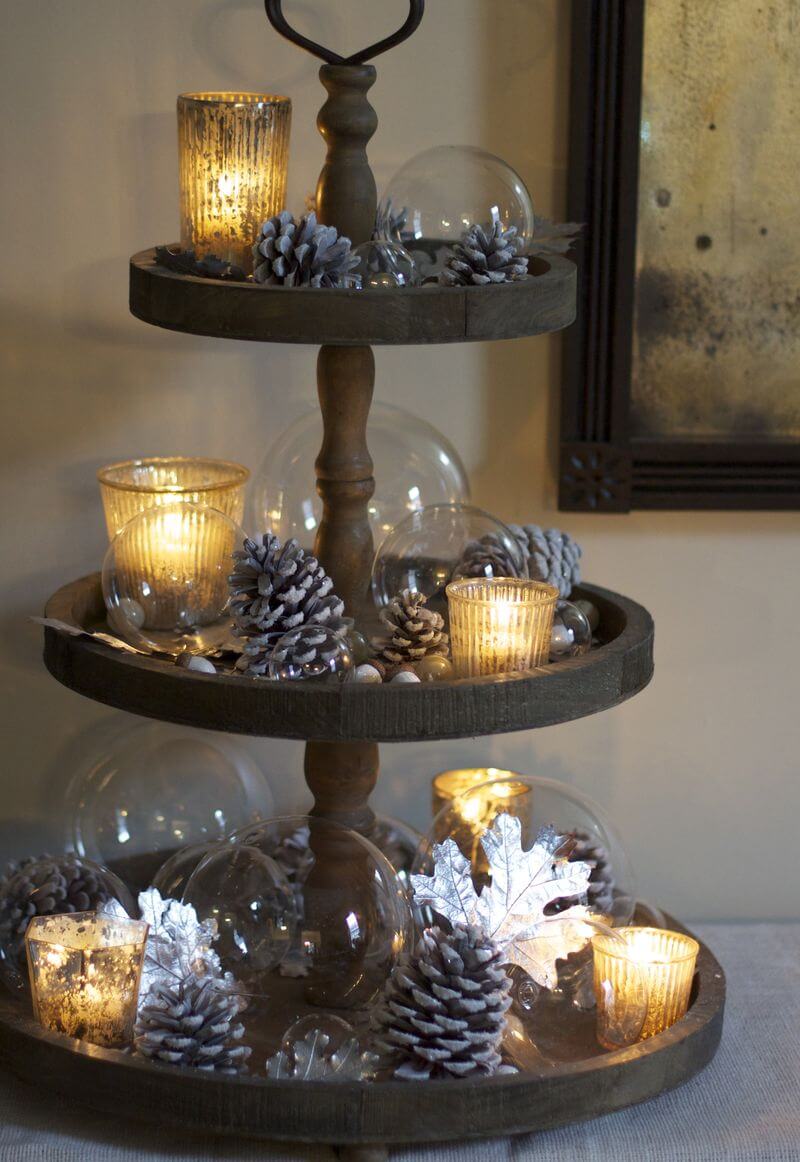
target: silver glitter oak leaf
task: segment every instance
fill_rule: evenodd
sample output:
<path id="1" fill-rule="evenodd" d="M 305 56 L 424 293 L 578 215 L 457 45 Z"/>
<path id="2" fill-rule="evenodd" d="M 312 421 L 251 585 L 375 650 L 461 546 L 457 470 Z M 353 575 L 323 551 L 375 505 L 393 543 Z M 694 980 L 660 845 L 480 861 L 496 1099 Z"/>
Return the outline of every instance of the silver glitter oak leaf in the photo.
<path id="1" fill-rule="evenodd" d="M 213 947 L 218 935 L 216 920 L 200 921 L 193 906 L 173 899 L 163 899 L 157 889 L 149 888 L 137 897 L 141 918 L 149 925 L 139 993 L 139 1011 L 143 1009 L 151 994 L 160 988 L 175 988 L 192 979 L 212 981 L 218 989 L 234 997 L 239 1010 L 247 1005 L 232 974 L 223 972 L 220 960 Z M 117 901 L 111 901 L 100 910 L 103 915 L 126 916 Z"/>
<path id="2" fill-rule="evenodd" d="M 367 1080 L 373 1076 L 378 1065 L 378 1056 L 368 1051 L 362 1052 L 356 1038 L 351 1038 L 343 1042 L 334 1053 L 326 1053 L 330 1043 L 330 1037 L 322 1029 L 312 1029 L 302 1041 L 295 1043 L 292 1056 L 282 1050 L 266 1060 L 266 1074 L 268 1078 L 279 1080 L 285 1079 L 335 1082 Z"/>
<path id="3" fill-rule="evenodd" d="M 534 236 L 528 251 L 529 255 L 546 257 L 555 254 L 566 254 L 574 245 L 578 236 L 584 228 L 584 224 L 572 222 L 557 223 L 547 218 L 536 215 L 534 219 Z"/>
<path id="4" fill-rule="evenodd" d="M 530 851 L 522 848 L 520 819 L 502 813 L 481 839 L 492 881 L 478 894 L 473 883 L 470 864 L 451 837 L 433 848 L 434 876 L 411 875 L 415 903 L 430 906 L 435 913 L 454 926 L 477 927 L 501 950 L 504 963 L 519 965 L 536 984 L 552 990 L 558 982 L 556 961 L 584 948 L 592 932 L 584 922 L 592 913 L 584 904 L 571 905 L 554 918 L 545 914 L 547 907 L 557 899 L 586 897 L 592 868 L 590 864 L 567 859 L 572 845 L 551 827 L 541 829 Z"/>

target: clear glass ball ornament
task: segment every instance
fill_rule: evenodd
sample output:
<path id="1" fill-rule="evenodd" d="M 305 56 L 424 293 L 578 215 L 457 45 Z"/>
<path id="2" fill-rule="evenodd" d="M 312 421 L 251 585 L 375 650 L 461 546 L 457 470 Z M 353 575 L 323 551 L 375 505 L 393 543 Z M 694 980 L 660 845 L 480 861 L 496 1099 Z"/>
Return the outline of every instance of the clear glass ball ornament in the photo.
<path id="1" fill-rule="evenodd" d="M 469 499 L 469 484 L 462 461 L 451 443 L 433 426 L 402 409 L 377 401 L 370 410 L 366 438 L 375 466 L 376 488 L 367 508 L 376 547 L 403 517 L 430 504 L 466 503 Z M 306 549 L 312 549 L 322 514 L 322 503 L 317 493 L 314 463 L 322 443 L 322 418 L 317 406 L 288 427 L 272 445 L 254 481 L 252 527 L 261 530 L 269 529 L 284 542 L 293 537 Z"/>
<path id="2" fill-rule="evenodd" d="M 420 282 L 415 261 L 409 252 L 398 242 L 387 239 L 376 239 L 364 243 L 354 249 L 352 254 L 360 260 L 352 272 L 361 279 L 361 289 L 383 289 L 415 286 Z"/>
<path id="3" fill-rule="evenodd" d="M 432 609 L 446 614 L 445 588 L 450 581 L 461 576 L 527 577 L 527 563 L 520 544 L 510 529 L 494 516 L 480 509 L 465 504 L 432 505 L 409 515 L 390 532 L 377 551 L 372 573 L 372 590 L 377 607 L 386 606 L 398 592 L 407 589 L 423 593 Z"/>
<path id="4" fill-rule="evenodd" d="M 401 884 L 406 891 L 410 890 L 410 875 L 418 849 L 424 837 L 414 828 L 400 820 L 384 816 L 377 816 L 371 835 L 371 840 L 387 859 L 396 873 Z"/>
<path id="5" fill-rule="evenodd" d="M 209 507 L 185 503 L 153 507 L 132 518 L 113 539 L 106 554 L 102 571 L 102 587 L 109 625 L 129 643 L 147 652 L 156 651 L 176 656 L 183 653 L 209 654 L 232 644 L 232 625 L 226 613 L 231 555 L 244 539 L 244 531 L 224 513 Z"/>
<path id="6" fill-rule="evenodd" d="M 647 1014 L 649 994 L 646 974 L 641 967 L 627 960 L 624 982 L 595 968 L 593 937 L 600 936 L 624 956 L 627 946 L 620 934 L 603 922 L 593 918 L 570 918 L 565 916 L 552 918 L 539 925 L 524 948 L 533 960 L 556 958 L 557 978 L 554 988 L 547 988 L 535 981 L 515 964 L 507 970 L 512 978 L 512 1007 L 509 1011 L 503 1045 L 507 1057 L 521 1070 L 534 1070 L 582 1060 L 597 1053 L 600 1038 L 622 1045 L 635 1043 L 641 1033 Z"/>
<path id="7" fill-rule="evenodd" d="M 477 884 L 488 882 L 489 868 L 480 840 L 500 814 L 509 814 L 520 820 L 523 848 L 530 849 L 543 828 L 551 826 L 571 842 L 570 860 L 588 862 L 592 868 L 586 895 L 579 899 L 560 899 L 548 907 L 548 915 L 555 915 L 576 903 L 585 904 L 598 921 L 618 926 L 631 922 L 636 902 L 635 883 L 629 860 L 616 830 L 596 804 L 581 792 L 562 782 L 534 776 L 513 774 L 479 783 L 443 806 L 436 816 L 415 857 L 413 872 L 429 875 L 433 872 L 433 847 L 451 837 L 472 865 L 473 876 Z"/>
<path id="8" fill-rule="evenodd" d="M 236 980 L 248 987 L 259 988 L 267 974 L 279 964 L 289 952 L 296 938 L 298 919 L 294 892 L 280 866 L 256 847 L 244 844 L 222 843 L 204 857 L 189 878 L 182 897 L 183 902 L 194 907 L 200 920 L 214 919 L 219 933 L 215 946 L 224 970 L 232 972 Z"/>
<path id="9" fill-rule="evenodd" d="M 321 681 L 343 682 L 352 676 L 354 667 L 353 656 L 347 639 L 324 626 L 306 625 L 290 631 L 279 638 L 274 647 L 269 664 L 269 675 L 273 680 L 288 681 Z"/>
<path id="10" fill-rule="evenodd" d="M 24 991 L 28 986 L 25 941 L 25 935 L 29 922 L 34 916 L 93 911 L 108 900 L 117 900 L 131 917 L 136 915 L 134 900 L 126 884 L 109 869 L 92 860 L 71 854 L 55 857 L 47 855 L 21 862 L 15 873 L 5 880 L 0 879 L 0 978 L 11 991 Z"/>
<path id="11" fill-rule="evenodd" d="M 559 661 L 571 657 L 581 656 L 590 651 L 592 642 L 592 631 L 586 614 L 575 604 L 566 600 L 558 600 L 555 607 L 550 649 L 550 661 Z"/>
<path id="12" fill-rule="evenodd" d="M 292 890 L 298 917 L 297 936 L 279 971 L 285 978 L 294 978 L 302 1003 L 336 1009 L 360 1008 L 372 1001 L 398 961 L 411 944 L 413 927 L 408 899 L 398 875 L 374 844 L 357 833 L 331 821 L 307 816 L 288 816 L 268 820 L 237 832 L 230 842 L 256 848 L 282 869 Z"/>
<path id="13" fill-rule="evenodd" d="M 217 850 L 220 841 L 188 846 L 177 851 L 164 862 L 152 878 L 151 886 L 158 890 L 163 899 L 182 899 L 185 890 L 189 880 L 201 861 L 211 852 Z"/>
<path id="14" fill-rule="evenodd" d="M 232 831 L 271 814 L 275 806 L 270 784 L 241 742 L 230 736 L 158 722 L 134 721 L 124 718 L 114 734 L 102 732 L 102 745 L 77 766 L 66 793 L 69 842 L 76 851 L 113 868 L 138 891 L 148 886 L 167 857 L 188 846 L 221 841 Z"/>
<path id="15" fill-rule="evenodd" d="M 297 1048 L 318 1033 L 323 1033 L 327 1041 L 323 1050 L 320 1046 L 316 1051 L 321 1052 L 324 1057 L 329 1058 L 339 1051 L 347 1042 L 357 1037 L 356 1031 L 350 1023 L 333 1013 L 322 1012 L 308 1014 L 292 1023 L 284 1033 L 281 1044 L 281 1051 L 285 1053 L 293 1067 L 297 1064 Z"/>
<path id="16" fill-rule="evenodd" d="M 414 156 L 397 171 L 385 188 L 378 207 L 377 231 L 380 236 L 399 242 L 410 252 L 422 277 L 427 277 L 442 269 L 452 246 L 471 225 L 489 228 L 497 221 L 506 229 L 516 227 L 522 254 L 527 253 L 534 234 L 534 212 L 531 196 L 520 175 L 501 159 L 477 147 L 448 145 L 431 148 Z"/>

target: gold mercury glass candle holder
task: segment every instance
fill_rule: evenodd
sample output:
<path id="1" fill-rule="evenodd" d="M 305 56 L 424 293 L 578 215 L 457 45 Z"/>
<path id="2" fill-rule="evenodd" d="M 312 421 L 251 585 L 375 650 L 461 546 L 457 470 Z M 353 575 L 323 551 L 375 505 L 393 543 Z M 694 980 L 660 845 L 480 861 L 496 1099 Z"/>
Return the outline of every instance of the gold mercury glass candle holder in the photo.
<path id="1" fill-rule="evenodd" d="M 251 273 L 253 268 L 252 247 L 265 220 L 284 209 L 291 119 L 291 101 L 288 97 L 256 93 L 200 92 L 181 94 L 177 100 L 179 150 L 181 247 L 194 250 L 198 257 L 212 254 Z"/>
<path id="2" fill-rule="evenodd" d="M 119 462 L 103 467 L 97 472 L 109 541 L 135 516 L 149 508 L 183 502 L 210 507 L 222 512 L 240 525 L 244 514 L 245 486 L 250 474 L 247 468 L 237 463 L 208 458 L 172 457 L 156 457 Z"/>
<path id="3" fill-rule="evenodd" d="M 524 782 L 510 781 L 521 777 L 515 772 L 493 768 L 475 768 L 444 771 L 435 776 L 432 783 L 433 832 L 435 841 L 441 843 L 451 836 L 475 868 L 485 862 L 480 842 L 481 838 L 500 813 L 507 813 L 524 821 L 528 813 L 527 804 L 532 791 Z M 464 799 L 460 798 L 475 788 L 481 788 Z M 495 784 L 492 780 L 505 780 Z"/>
<path id="4" fill-rule="evenodd" d="M 449 610 L 451 649 L 454 666 L 458 677 L 469 677 L 525 671 L 548 663 L 554 611 L 559 591 L 546 583 L 512 578 L 466 578 L 450 582 L 446 590 Z"/>
<path id="5" fill-rule="evenodd" d="M 597 1037 L 604 1047 L 614 1049 L 651 1037 L 667 1029 L 686 1014 L 699 946 L 693 938 L 677 932 L 645 927 L 623 927 L 613 930 L 612 936 L 596 935 L 592 940 L 594 955 L 594 989 L 597 1002 Z M 646 997 L 643 1023 L 636 1036 L 620 1036 L 619 1011 L 641 995 L 644 988 Z"/>
<path id="6" fill-rule="evenodd" d="M 148 926 L 145 922 L 100 916 L 95 913 L 75 913 L 62 915 L 34 917 L 26 931 L 26 947 L 35 1018 L 47 1029 L 107 1047 L 121 1047 L 131 1043 L 134 1033 L 141 972 Z"/>

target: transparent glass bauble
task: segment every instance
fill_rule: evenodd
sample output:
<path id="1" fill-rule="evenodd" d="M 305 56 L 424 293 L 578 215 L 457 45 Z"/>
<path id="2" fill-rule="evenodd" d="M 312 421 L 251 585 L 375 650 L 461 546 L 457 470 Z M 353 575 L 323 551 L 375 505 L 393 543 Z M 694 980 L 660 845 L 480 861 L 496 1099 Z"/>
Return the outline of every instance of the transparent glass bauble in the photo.
<path id="1" fill-rule="evenodd" d="M 104 733 L 102 746 L 76 768 L 66 795 L 70 842 L 77 852 L 114 868 L 136 891 L 147 887 L 165 860 L 181 848 L 222 840 L 232 831 L 273 813 L 274 802 L 269 783 L 241 742 L 227 735 L 162 723 L 124 719 L 115 734 Z"/>
<path id="2" fill-rule="evenodd" d="M 471 225 L 489 227 L 498 220 L 506 228 L 515 227 L 520 241 L 520 253 L 527 253 L 534 234 L 534 212 L 530 194 L 518 173 L 500 158 L 476 147 L 447 145 L 428 149 L 406 162 L 387 184 L 378 206 L 377 231 L 379 235 L 401 243 L 411 254 L 422 277 L 427 277 L 442 269 L 450 249 Z"/>
<path id="3" fill-rule="evenodd" d="M 136 915 L 133 897 L 126 884 L 109 869 L 92 860 L 71 853 L 55 857 L 47 855 L 22 861 L 7 879 L 0 879 L 0 978 L 11 991 L 24 991 L 28 986 L 25 941 L 25 934 L 30 921 L 35 916 L 95 911 L 108 900 L 117 900 L 131 917 Z"/>
<path id="4" fill-rule="evenodd" d="M 149 885 L 158 890 L 163 899 L 181 899 L 191 876 L 202 860 L 211 852 L 217 850 L 220 840 L 214 842 L 192 845 L 181 849 L 168 858 L 158 869 Z"/>
<path id="5" fill-rule="evenodd" d="M 482 510 L 468 505 L 451 504 L 430 506 L 409 515 L 392 530 L 377 550 L 373 568 L 372 583 L 373 596 L 378 607 L 386 606 L 401 590 L 408 589 L 425 594 L 432 609 L 446 614 L 445 588 L 451 580 L 462 576 L 496 577 L 527 577 L 526 559 L 519 542 L 509 528 L 496 518 Z"/>
<path id="6" fill-rule="evenodd" d="M 463 464 L 450 442 L 436 428 L 406 411 L 377 401 L 370 410 L 366 437 L 375 466 L 375 491 L 367 507 L 376 547 L 403 517 L 430 504 L 461 503 L 469 501 L 469 485 Z M 322 513 L 322 503 L 317 493 L 314 463 L 322 444 L 322 420 L 318 406 L 298 419 L 273 443 L 254 481 L 252 526 L 258 531 L 270 530 L 283 541 L 296 538 L 303 548 L 312 549 Z"/>
<path id="7" fill-rule="evenodd" d="M 353 656 L 348 640 L 324 626 L 305 625 L 290 631 L 279 638 L 275 645 L 269 664 L 269 675 L 273 680 L 292 681 L 342 682 L 352 677 L 354 665 Z"/>
<path id="8" fill-rule="evenodd" d="M 361 279 L 361 289 L 382 289 L 414 286 L 420 282 L 414 259 L 400 243 L 387 239 L 376 239 L 362 244 L 352 251 L 359 261 L 352 273 Z"/>
<path id="9" fill-rule="evenodd" d="M 294 890 L 277 862 L 252 845 L 233 843 L 222 843 L 203 858 L 190 877 L 183 894 L 183 902 L 193 906 L 200 920 L 214 919 L 218 929 L 218 939 L 214 946 L 225 969 L 247 988 L 260 988 L 265 978 L 287 955 L 296 941 L 298 918 Z"/>
<path id="10" fill-rule="evenodd" d="M 297 936 L 279 971 L 285 986 L 293 977 L 303 1004 L 330 1009 L 354 1009 L 369 1004 L 380 991 L 399 958 L 410 947 L 413 929 L 409 904 L 402 883 L 385 857 L 371 842 L 355 832 L 330 821 L 307 816 L 293 816 L 270 819 L 237 833 L 230 842 L 255 848 L 281 868 L 292 890 L 298 919 Z"/>
<path id="11" fill-rule="evenodd" d="M 296 1021 L 286 1030 L 281 1043 L 281 1051 L 286 1054 L 291 1064 L 295 1066 L 299 1063 L 297 1050 L 305 1042 L 314 1045 L 315 1035 L 322 1033 L 325 1042 L 323 1047 L 318 1041 L 314 1051 L 322 1053 L 323 1057 L 330 1058 L 356 1036 L 355 1028 L 347 1021 L 333 1013 L 319 1012 L 302 1017 Z"/>
<path id="12" fill-rule="evenodd" d="M 592 632 L 589 621 L 584 611 L 575 604 L 566 600 L 559 600 L 555 607 L 550 649 L 550 661 L 559 661 L 586 654 L 591 648 L 592 640 Z"/>
<path id="13" fill-rule="evenodd" d="M 585 897 L 558 900 L 548 907 L 548 914 L 555 915 L 576 903 L 585 904 L 599 921 L 619 926 L 631 921 L 636 901 L 634 881 L 629 861 L 619 836 L 600 808 L 579 791 L 561 782 L 533 776 L 507 774 L 502 777 L 479 782 L 440 809 L 418 851 L 414 865 L 414 872 L 430 875 L 433 869 L 433 846 L 451 837 L 472 865 L 473 877 L 478 884 L 487 882 L 489 866 L 480 840 L 500 814 L 509 814 L 521 820 L 522 846 L 529 851 L 543 828 L 551 826 L 570 843 L 569 860 L 589 862 L 592 869 Z"/>
<path id="14" fill-rule="evenodd" d="M 151 508 L 132 518 L 112 540 L 103 562 L 102 585 L 109 626 L 129 643 L 147 652 L 154 650 L 176 656 L 184 652 L 209 654 L 232 644 L 231 618 L 226 614 L 231 555 L 244 539 L 243 530 L 226 515 L 212 508 L 185 502 Z"/>
<path id="15" fill-rule="evenodd" d="M 371 840 L 387 859 L 396 873 L 403 887 L 407 892 L 410 888 L 410 874 L 423 836 L 414 828 L 402 821 L 384 816 L 377 816 L 371 835 Z"/>
<path id="16" fill-rule="evenodd" d="M 627 944 L 619 933 L 601 921 L 590 918 L 550 918 L 538 926 L 523 947 L 533 962 L 555 958 L 557 970 L 554 988 L 543 987 L 516 964 L 507 969 L 512 981 L 512 1006 L 508 1013 L 503 1047 L 506 1057 L 521 1070 L 531 1071 L 595 1057 L 600 1049 L 636 1043 L 642 1031 L 648 1011 L 648 981 L 642 968 L 626 958 L 624 972 L 608 971 L 609 957 L 601 958 L 595 954 L 594 939 L 601 936 L 605 947 L 625 956 Z"/>

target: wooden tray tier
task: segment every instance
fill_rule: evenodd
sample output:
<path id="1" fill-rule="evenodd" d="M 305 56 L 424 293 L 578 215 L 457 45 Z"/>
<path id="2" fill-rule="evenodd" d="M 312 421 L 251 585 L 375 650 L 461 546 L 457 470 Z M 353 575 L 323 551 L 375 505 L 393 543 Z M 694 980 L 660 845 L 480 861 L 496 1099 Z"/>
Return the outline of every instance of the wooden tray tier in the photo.
<path id="1" fill-rule="evenodd" d="M 725 1000 L 725 982 L 722 969 L 709 950 L 701 944 L 692 1003 L 686 1016 L 670 1029 L 631 1048 L 605 1053 L 593 1042 L 591 1013 L 580 1043 L 570 1047 L 579 1058 L 539 1072 L 463 1081 L 350 1083 L 287 1081 L 228 1077 L 154 1064 L 122 1052 L 98 1048 L 42 1029 L 31 1017 L 28 1004 L 0 993 L 0 1060 L 6 1068 L 38 1087 L 56 1091 L 77 1102 L 119 1117 L 150 1119 L 157 1109 L 158 1123 L 220 1134 L 359 1146 L 485 1138 L 543 1130 L 605 1114 L 651 1098 L 690 1079 L 712 1059 L 720 1040 Z M 352 1157 L 380 1157 L 378 1149 Z"/>
<path id="2" fill-rule="evenodd" d="M 92 640 L 46 627 L 44 657 L 48 669 L 62 684 L 92 699 L 141 715 L 194 726 L 244 734 L 314 740 L 412 741 L 477 736 L 552 725 L 606 710 L 639 692 L 652 678 L 653 621 L 645 609 L 629 599 L 589 584 L 578 591 L 599 607 L 602 644 L 583 657 L 549 665 L 525 674 L 412 685 L 330 685 L 264 681 L 243 676 L 209 675 L 187 671 L 166 660 L 124 653 Z M 61 588 L 48 602 L 46 615 L 88 630 L 105 622 L 99 574 L 95 574 Z"/>
<path id="3" fill-rule="evenodd" d="M 212 280 L 172 272 L 156 263 L 154 249 L 135 254 L 130 263 L 130 310 L 140 320 L 172 330 L 230 339 L 340 346 L 446 343 L 516 338 L 558 331 L 574 322 L 576 310 L 576 266 L 561 256 L 531 260 L 532 276 L 522 282 L 478 287 L 450 288 L 434 285 L 402 289 L 339 290 L 304 288 L 266 288 L 253 283 Z"/>

